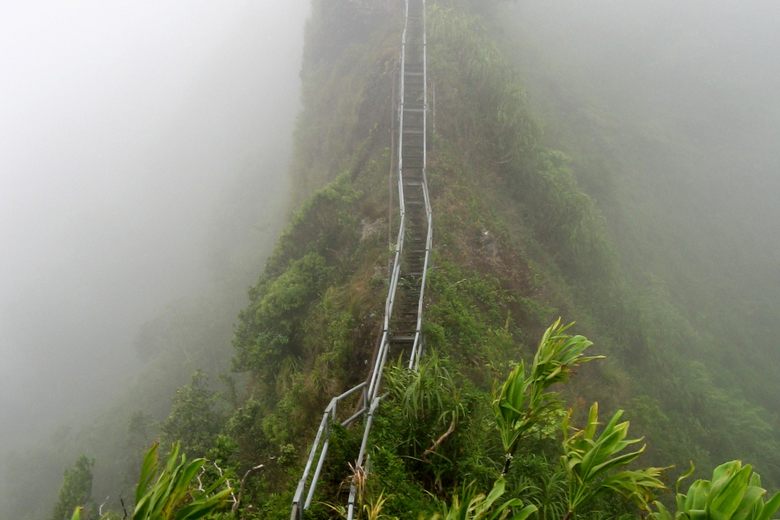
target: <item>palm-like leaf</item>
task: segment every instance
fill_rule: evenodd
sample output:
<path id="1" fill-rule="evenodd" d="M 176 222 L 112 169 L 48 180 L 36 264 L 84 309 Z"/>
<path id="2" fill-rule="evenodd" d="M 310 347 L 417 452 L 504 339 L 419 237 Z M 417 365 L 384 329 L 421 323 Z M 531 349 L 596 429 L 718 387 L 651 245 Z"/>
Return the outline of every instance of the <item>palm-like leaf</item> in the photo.
<path id="1" fill-rule="evenodd" d="M 533 421 L 534 409 L 526 404 L 529 386 L 532 382 L 526 378 L 524 365 L 521 361 L 511 372 L 503 384 L 496 399 L 493 403 L 494 413 L 505 453 L 511 453 L 522 435 L 528 430 Z"/>
<path id="2" fill-rule="evenodd" d="M 184 455 L 180 455 L 180 444 L 174 445 L 163 469 L 159 469 L 158 444 L 154 445 L 145 456 L 136 492 L 136 504 L 132 520 L 195 520 L 207 517 L 218 511 L 227 507 L 232 490 L 226 483 L 225 478 L 221 477 L 206 489 L 193 485 L 206 461 L 201 458 L 188 461 Z"/>
<path id="3" fill-rule="evenodd" d="M 569 480 L 569 511 L 573 512 L 590 501 L 600 493 L 611 490 L 633 500 L 641 507 L 646 508 L 653 492 L 664 487 L 659 478 L 663 469 L 653 467 L 640 470 L 625 470 L 617 471 L 637 459 L 644 451 L 644 445 L 636 449 L 629 449 L 639 443 L 643 439 L 627 439 L 629 422 L 619 422 L 623 411 L 617 411 L 598 435 L 598 404 L 594 403 L 590 408 L 586 427 L 570 436 L 568 419 L 564 421 L 564 434 L 562 463 Z"/>
<path id="4" fill-rule="evenodd" d="M 543 390 L 555 383 L 566 381 L 573 368 L 581 364 L 597 359 L 601 359 L 605 356 L 584 356 L 584 351 L 592 345 L 591 341 L 580 335 L 571 336 L 565 332 L 575 324 L 561 325 L 560 317 L 545 331 L 534 358 L 531 379 L 539 381 L 539 385 Z"/>
<path id="5" fill-rule="evenodd" d="M 659 502 L 654 503 L 657 510 L 651 514 L 650 518 L 657 520 L 688 519 L 727 520 L 771 520 L 780 508 L 780 492 L 765 501 L 766 490 L 761 487 L 760 475 L 753 473 L 750 465 L 742 465 L 741 461 L 730 461 L 715 468 L 711 480 L 698 480 L 692 483 L 686 495 L 679 492 L 679 483 L 693 472 L 693 468 L 678 480 L 678 491 L 676 499 L 677 512 L 674 516 Z"/>
<path id="6" fill-rule="evenodd" d="M 559 317 L 543 334 L 528 374 L 525 366 L 521 361 L 511 372 L 499 390 L 493 402 L 493 409 L 503 447 L 507 456 L 506 472 L 512 455 L 521 439 L 531 428 L 552 411 L 559 407 L 556 394 L 547 390 L 551 385 L 566 381 L 574 368 L 589 361 L 602 358 L 604 356 L 584 356 L 584 351 L 593 344 L 583 336 L 573 336 L 565 333 L 574 323 L 563 326 Z"/>
<path id="7" fill-rule="evenodd" d="M 444 515 L 437 514 L 432 517 L 433 520 L 524 520 L 537 511 L 536 506 L 532 505 L 523 506 L 523 502 L 516 498 L 497 504 L 498 501 L 505 492 L 506 484 L 505 479 L 501 478 L 495 482 L 490 494 L 477 493 L 474 488 L 473 483 L 464 487 L 460 495 L 454 495 L 450 506 L 444 506 Z"/>

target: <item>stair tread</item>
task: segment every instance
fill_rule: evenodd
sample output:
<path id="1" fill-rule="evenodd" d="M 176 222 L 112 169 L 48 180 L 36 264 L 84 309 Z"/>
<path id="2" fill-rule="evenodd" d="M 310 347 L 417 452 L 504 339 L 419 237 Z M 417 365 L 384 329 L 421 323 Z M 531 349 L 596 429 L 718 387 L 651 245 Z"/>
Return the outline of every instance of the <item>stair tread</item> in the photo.
<path id="1" fill-rule="evenodd" d="M 393 335 L 395 336 L 391 336 L 390 341 L 393 342 L 410 342 L 414 341 L 415 337 L 416 336 L 410 335 L 412 336 L 408 335 L 397 336 Z"/>

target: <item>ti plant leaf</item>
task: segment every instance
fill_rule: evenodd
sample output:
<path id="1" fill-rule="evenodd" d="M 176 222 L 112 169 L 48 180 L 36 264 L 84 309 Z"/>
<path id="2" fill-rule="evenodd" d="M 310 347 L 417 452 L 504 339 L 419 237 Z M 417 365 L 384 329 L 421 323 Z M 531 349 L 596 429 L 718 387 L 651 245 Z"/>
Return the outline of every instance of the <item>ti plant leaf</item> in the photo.
<path id="1" fill-rule="evenodd" d="M 760 475 L 753 472 L 750 465 L 743 465 L 741 461 L 735 460 L 723 464 L 714 469 L 711 480 L 700 479 L 692 483 L 686 494 L 679 493 L 679 485 L 682 480 L 692 474 L 693 468 L 679 479 L 676 500 L 677 511 L 674 516 L 659 502 L 653 503 L 657 510 L 651 514 L 650 518 L 657 520 L 688 519 L 721 520 L 772 520 L 780 507 L 780 492 L 765 502 L 764 498 L 767 492 L 761 485 Z"/>
<path id="2" fill-rule="evenodd" d="M 645 446 L 636 447 L 643 439 L 627 439 L 629 422 L 619 422 L 623 412 L 618 410 L 598 435 L 598 404 L 594 403 L 589 410 L 588 421 L 585 427 L 570 435 L 568 419 L 564 421 L 563 430 L 564 434 L 562 464 L 569 481 L 568 503 L 569 513 L 567 518 L 572 517 L 575 512 L 603 492 L 612 491 L 631 499 L 644 509 L 648 509 L 648 502 L 656 490 L 663 489 L 664 485 L 659 478 L 664 468 L 651 467 L 639 470 L 628 470 L 623 468 L 639 457 L 645 451 Z"/>
<path id="3" fill-rule="evenodd" d="M 177 442 L 173 447 L 164 467 L 160 470 L 158 455 L 158 444 L 153 445 L 145 456 L 136 492 L 136 504 L 132 520 L 195 520 L 209 517 L 228 506 L 232 490 L 223 476 L 206 488 L 194 484 L 207 460 L 201 458 L 189 460 L 180 452 L 180 446 Z"/>
<path id="4" fill-rule="evenodd" d="M 503 478 L 499 478 L 488 495 L 476 492 L 473 483 L 464 487 L 460 493 L 453 496 L 451 505 L 444 505 L 444 515 L 438 514 L 433 516 L 431 520 L 525 520 L 537 511 L 536 506 L 532 505 L 523 506 L 523 502 L 516 498 L 499 503 L 497 502 L 505 492 L 506 482 Z"/>
<path id="5" fill-rule="evenodd" d="M 547 390 L 555 383 L 565 382 L 576 367 L 584 363 L 604 357 L 602 356 L 584 356 L 584 352 L 593 344 L 586 337 L 578 335 L 574 336 L 565 333 L 574 324 L 562 325 L 559 317 L 545 332 L 540 342 L 532 364 L 527 374 L 524 363 L 519 363 L 511 372 L 496 394 L 492 404 L 497 426 L 506 456 L 506 461 L 503 473 L 507 472 L 514 452 L 521 439 L 535 425 L 554 410 L 560 409 L 556 394 Z"/>

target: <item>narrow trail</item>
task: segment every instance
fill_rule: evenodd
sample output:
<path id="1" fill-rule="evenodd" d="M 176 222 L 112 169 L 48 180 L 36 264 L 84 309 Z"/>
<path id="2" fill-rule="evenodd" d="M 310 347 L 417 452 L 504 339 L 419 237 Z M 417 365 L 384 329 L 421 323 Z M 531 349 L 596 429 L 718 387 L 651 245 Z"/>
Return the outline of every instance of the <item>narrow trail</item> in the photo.
<path id="1" fill-rule="evenodd" d="M 382 332 L 374 362 L 366 381 L 333 398 L 325 409 L 292 503 L 291 520 L 301 520 L 312 502 L 329 447 L 331 425 L 340 424 L 346 427 L 363 418 L 363 435 L 360 449 L 355 460 L 354 473 L 363 477 L 368 474 L 367 448 L 374 415 L 381 400 L 381 381 L 388 354 L 392 349 L 394 356 L 402 352 L 408 357 L 408 368 L 416 371 L 423 349 L 422 325 L 424 293 L 432 243 L 432 215 L 426 175 L 428 111 L 427 45 L 425 12 L 426 0 L 406 0 L 404 28 L 401 45 L 401 70 L 397 117 L 398 121 L 398 158 L 397 181 L 400 222 L 386 302 Z M 356 478 L 352 478 L 347 506 L 348 520 L 355 517 L 357 495 Z M 348 403 L 353 403 L 356 398 L 360 399 L 360 405 L 355 413 L 341 420 L 337 414 L 341 409 L 352 410 Z"/>

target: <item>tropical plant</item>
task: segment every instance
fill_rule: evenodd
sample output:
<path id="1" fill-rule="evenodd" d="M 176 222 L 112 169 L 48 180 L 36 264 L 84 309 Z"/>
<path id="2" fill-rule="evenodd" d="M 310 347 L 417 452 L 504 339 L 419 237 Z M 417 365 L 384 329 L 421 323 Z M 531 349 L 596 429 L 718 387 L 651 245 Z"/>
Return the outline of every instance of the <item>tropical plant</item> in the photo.
<path id="1" fill-rule="evenodd" d="M 433 349 L 415 371 L 410 371 L 399 365 L 389 367 L 387 381 L 388 392 L 401 404 L 401 411 L 408 437 L 407 441 L 412 448 L 412 455 L 425 457 L 436 451 L 448 436 L 452 434 L 460 420 L 467 414 L 459 386 L 447 366 L 447 360 L 440 358 Z"/>
<path id="2" fill-rule="evenodd" d="M 541 520 L 558 520 L 564 517 L 567 511 L 565 498 L 567 490 L 566 475 L 561 469 L 557 459 L 553 462 L 549 461 L 545 457 L 539 455 L 522 459 L 521 464 L 517 464 L 514 469 L 519 473 L 524 499 L 538 507 L 537 518 Z"/>
<path id="3" fill-rule="evenodd" d="M 85 507 L 89 513 L 94 510 L 92 502 L 92 492 L 93 478 L 92 469 L 94 465 L 94 460 L 82 455 L 73 466 L 67 469 L 64 473 L 63 482 L 59 494 L 58 501 L 51 516 L 52 520 L 65 520 L 78 505 L 79 510 Z"/>
<path id="4" fill-rule="evenodd" d="M 592 345 L 591 341 L 580 335 L 573 336 L 565 333 L 574 324 L 562 325 L 559 317 L 545 332 L 541 340 L 528 375 L 522 361 L 515 367 L 504 382 L 493 401 L 493 410 L 505 454 L 503 474 L 507 473 L 515 450 L 521 439 L 536 425 L 542 424 L 549 414 L 560 407 L 559 400 L 556 393 L 547 391 L 551 385 L 566 381 L 574 368 L 589 361 L 603 358 L 603 356 L 584 356 L 584 351 Z"/>
<path id="5" fill-rule="evenodd" d="M 735 460 L 722 464 L 713 470 L 712 480 L 696 480 L 689 488 L 687 494 L 679 493 L 680 483 L 692 474 L 694 469 L 693 464 L 689 471 L 678 479 L 676 489 L 677 493 L 675 503 L 677 511 L 673 515 L 660 501 L 653 502 L 657 510 L 651 514 L 650 519 L 659 520 L 771 520 L 780 508 L 780 493 L 774 494 L 767 502 L 763 501 L 767 491 L 762 487 L 759 474 L 753 472 L 750 465 L 742 465 L 741 461 Z"/>
<path id="6" fill-rule="evenodd" d="M 373 520 L 397 520 L 397 517 L 385 515 L 382 511 L 390 496 L 384 496 L 384 491 L 380 492 L 379 496 L 374 499 L 365 499 L 365 489 L 360 489 L 360 486 L 365 486 L 365 482 L 358 485 L 358 503 L 362 504 L 362 508 L 358 508 L 358 519 Z M 345 519 L 348 518 L 347 507 L 341 504 L 334 504 L 326 502 L 321 503 L 339 518 Z"/>
<path id="7" fill-rule="evenodd" d="M 565 476 L 560 472 L 553 471 L 546 474 L 540 475 L 541 485 L 539 488 L 540 502 L 537 506 L 540 508 L 539 515 L 542 520 L 562 518 L 565 514 L 565 506 L 562 500 L 558 499 L 566 492 L 565 487 Z"/>
<path id="8" fill-rule="evenodd" d="M 375 500 L 363 505 L 363 511 L 364 511 L 366 520 L 370 520 L 391 519 L 389 516 L 382 514 L 382 510 L 389 497 L 384 496 L 384 492 L 381 492 L 379 496 Z"/>
<path id="9" fill-rule="evenodd" d="M 604 492 L 613 492 L 632 500 L 643 509 L 648 509 L 648 502 L 652 497 L 654 492 L 665 487 L 658 477 L 664 469 L 652 467 L 636 470 L 620 469 L 637 459 L 645 451 L 645 444 L 632 451 L 624 452 L 629 448 L 640 443 L 642 439 L 627 439 L 629 425 L 629 421 L 619 422 L 622 415 L 622 409 L 616 412 L 598 436 L 598 403 L 594 403 L 590 408 L 586 427 L 570 435 L 569 416 L 565 419 L 562 426 L 563 434 L 563 454 L 561 458 L 563 467 L 568 479 L 568 511 L 564 519 L 573 518 L 577 510 Z"/>
<path id="10" fill-rule="evenodd" d="M 160 468 L 158 456 L 159 444 L 154 444 L 147 453 L 144 459 L 136 491 L 136 503 L 132 520 L 195 520 L 209 517 L 213 514 L 228 507 L 233 490 L 222 475 L 208 485 L 204 485 L 201 480 L 201 474 L 204 470 L 206 459 L 200 458 L 188 461 L 185 455 L 180 454 L 180 445 L 175 443 L 169 455 L 164 467 Z"/>
<path id="11" fill-rule="evenodd" d="M 506 519 L 517 520 L 524 520 L 537 511 L 536 506 L 532 505 L 523 506 L 523 502 L 517 498 L 510 499 L 501 503 L 497 503 L 505 491 L 506 485 L 504 478 L 499 478 L 488 495 L 476 491 L 473 483 L 463 487 L 461 493 L 453 496 L 451 505 L 445 505 L 443 513 L 434 515 L 431 520 L 502 520 Z"/>

